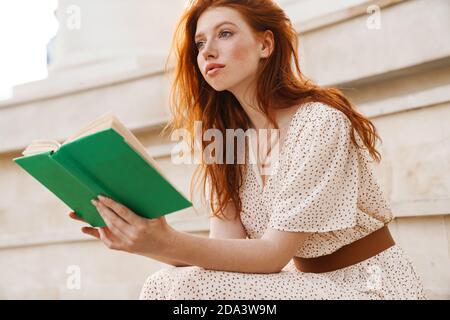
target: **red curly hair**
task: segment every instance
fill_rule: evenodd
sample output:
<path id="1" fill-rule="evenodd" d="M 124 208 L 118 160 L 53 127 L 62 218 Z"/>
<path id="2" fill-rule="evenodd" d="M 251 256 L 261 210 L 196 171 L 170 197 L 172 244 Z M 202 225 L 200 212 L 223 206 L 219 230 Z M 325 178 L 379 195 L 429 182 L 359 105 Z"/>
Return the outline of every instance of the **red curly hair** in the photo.
<path id="1" fill-rule="evenodd" d="M 197 63 L 198 50 L 194 40 L 198 19 L 205 10 L 214 7 L 227 7 L 237 10 L 256 34 L 269 29 L 273 32 L 276 45 L 271 55 L 261 63 L 257 76 L 257 101 L 273 126 L 278 129 L 277 125 L 270 113 L 271 108 L 286 108 L 296 104 L 301 105 L 307 102 L 322 102 L 343 112 L 352 123 L 351 140 L 358 148 L 366 148 L 373 159 L 379 162 L 381 158 L 380 154 L 375 148 L 376 139 L 380 139 L 373 124 L 363 115 L 357 112 L 351 103 L 340 90 L 330 87 L 321 87 L 309 80 L 301 73 L 298 60 L 298 36 L 290 20 L 282 9 L 271 0 L 191 0 L 176 26 L 172 41 L 171 54 L 175 54 L 174 76 L 170 92 L 170 103 L 172 118 L 164 128 L 163 132 L 170 128 L 172 132 L 177 129 L 186 129 L 191 135 L 191 152 L 194 152 L 195 142 L 194 121 L 202 121 L 202 135 L 207 129 L 214 128 L 220 130 L 225 138 L 227 129 L 249 129 L 251 122 L 244 110 L 233 94 L 227 91 L 216 92 L 204 79 Z M 207 180 L 210 184 L 209 201 L 213 216 L 221 218 L 227 202 L 232 201 L 239 215 L 242 207 L 239 193 L 242 183 L 244 164 L 206 164 L 202 162 L 197 168 L 191 181 L 191 199 L 193 190 L 193 183 L 201 177 L 205 196 Z M 363 140 L 364 146 L 358 146 L 355 137 L 355 130 Z M 210 142 L 201 141 L 201 151 L 205 149 Z M 165 72 L 168 72 L 168 59 L 166 63 Z"/>

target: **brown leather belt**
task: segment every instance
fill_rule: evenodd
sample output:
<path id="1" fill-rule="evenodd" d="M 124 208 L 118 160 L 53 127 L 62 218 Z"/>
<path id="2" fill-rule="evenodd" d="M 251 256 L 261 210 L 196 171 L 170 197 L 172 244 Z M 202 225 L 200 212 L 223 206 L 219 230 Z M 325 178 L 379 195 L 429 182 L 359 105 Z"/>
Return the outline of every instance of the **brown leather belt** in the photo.
<path id="1" fill-rule="evenodd" d="M 298 270 L 303 272 L 320 273 L 333 271 L 347 267 L 356 264 L 374 256 L 396 244 L 395 243 L 386 224 L 385 226 L 356 241 L 344 246 L 331 254 L 313 258 L 294 257 L 294 262 Z"/>

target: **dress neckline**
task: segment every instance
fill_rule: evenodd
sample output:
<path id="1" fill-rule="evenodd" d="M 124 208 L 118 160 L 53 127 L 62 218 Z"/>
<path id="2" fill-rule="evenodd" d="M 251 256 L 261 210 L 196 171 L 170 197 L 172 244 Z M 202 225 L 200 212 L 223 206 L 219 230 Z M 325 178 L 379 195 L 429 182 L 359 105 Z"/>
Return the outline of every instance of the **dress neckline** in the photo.
<path id="1" fill-rule="evenodd" d="M 273 166 L 270 175 L 266 175 L 267 177 L 265 183 L 264 183 L 260 173 L 260 171 L 257 163 L 255 164 L 248 163 L 247 166 L 250 166 L 250 170 L 255 176 L 259 190 L 259 194 L 264 194 L 271 179 L 275 174 L 279 166 L 280 159 L 284 152 L 290 137 L 294 121 L 300 113 L 306 106 L 306 104 L 302 104 L 297 108 L 289 122 L 285 138 L 283 142 L 280 146 L 278 159 Z M 253 149 L 250 144 L 249 148 L 252 153 L 254 157 L 256 157 L 256 153 Z"/>

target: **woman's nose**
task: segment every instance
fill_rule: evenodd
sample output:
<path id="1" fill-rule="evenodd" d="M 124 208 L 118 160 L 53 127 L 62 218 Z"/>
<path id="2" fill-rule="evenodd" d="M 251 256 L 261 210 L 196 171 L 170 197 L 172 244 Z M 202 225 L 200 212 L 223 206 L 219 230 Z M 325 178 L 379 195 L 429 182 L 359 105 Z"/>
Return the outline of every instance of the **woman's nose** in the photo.
<path id="1" fill-rule="evenodd" d="M 202 53 L 205 60 L 206 60 L 211 57 L 214 58 L 216 58 L 217 54 L 217 50 L 216 50 L 211 42 L 205 44 L 203 48 L 203 52 Z"/>

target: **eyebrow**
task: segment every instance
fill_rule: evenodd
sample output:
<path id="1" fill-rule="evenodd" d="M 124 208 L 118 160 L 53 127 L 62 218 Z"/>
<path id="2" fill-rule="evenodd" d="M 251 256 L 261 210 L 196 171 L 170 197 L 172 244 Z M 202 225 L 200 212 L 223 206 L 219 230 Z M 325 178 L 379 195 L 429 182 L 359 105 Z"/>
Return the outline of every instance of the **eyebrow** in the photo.
<path id="1" fill-rule="evenodd" d="M 233 23 L 228 21 L 224 21 L 222 22 L 221 22 L 214 27 L 214 30 L 218 29 L 221 26 L 225 24 L 229 24 L 233 25 L 237 27 L 236 24 Z M 203 33 L 199 33 L 195 35 L 195 39 L 196 39 L 203 35 Z"/>

